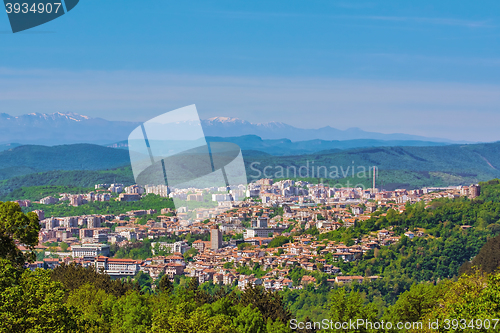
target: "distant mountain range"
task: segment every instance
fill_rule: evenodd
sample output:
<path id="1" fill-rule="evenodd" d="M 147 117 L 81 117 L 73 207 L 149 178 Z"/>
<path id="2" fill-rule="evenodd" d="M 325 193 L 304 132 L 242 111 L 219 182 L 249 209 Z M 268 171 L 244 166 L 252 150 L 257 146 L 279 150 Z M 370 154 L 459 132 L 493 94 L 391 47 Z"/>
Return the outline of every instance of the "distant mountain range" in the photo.
<path id="1" fill-rule="evenodd" d="M 54 145 L 78 143 L 87 143 L 104 144 L 126 139 L 130 133 L 138 124 L 132 122 L 110 121 L 99 118 L 93 118 L 86 116 L 73 113 L 57 113 L 49 114 L 33 113 L 14 117 L 5 113 L 0 113 L 0 144 L 18 143 L 21 144 L 33 144 Z"/>
<path id="2" fill-rule="evenodd" d="M 358 128 L 350 128 L 346 130 L 341 130 L 328 126 L 317 129 L 304 129 L 295 127 L 281 122 L 251 123 L 247 121 L 236 118 L 222 117 L 216 117 L 201 121 L 206 136 L 232 137 L 246 135 L 255 135 L 265 139 L 281 139 L 286 138 L 294 142 L 319 139 L 320 140 L 358 140 L 362 139 L 383 140 L 402 140 L 407 141 L 411 140 L 439 142 L 446 143 L 452 143 L 453 141 L 441 138 L 432 138 L 398 133 L 388 134 L 364 131 Z"/>
<path id="3" fill-rule="evenodd" d="M 50 114 L 34 113 L 18 116 L 12 116 L 3 112 L 0 116 L 0 144 L 33 144 L 54 145 L 80 143 L 109 144 L 127 139 L 130 132 L 140 124 L 136 122 L 116 121 L 110 121 L 99 118 L 94 118 L 73 113 L 56 113 Z M 240 137 L 246 135 L 256 135 L 265 140 L 274 140 L 287 139 L 292 142 L 316 140 L 332 141 L 359 140 L 406 141 L 415 141 L 449 143 L 454 142 L 441 138 L 429 138 L 405 134 L 386 134 L 364 131 L 358 128 L 343 130 L 336 129 L 328 126 L 317 129 L 302 129 L 280 122 L 271 122 L 254 124 L 241 119 L 224 117 L 216 117 L 201 121 L 206 136 L 219 137 Z"/>

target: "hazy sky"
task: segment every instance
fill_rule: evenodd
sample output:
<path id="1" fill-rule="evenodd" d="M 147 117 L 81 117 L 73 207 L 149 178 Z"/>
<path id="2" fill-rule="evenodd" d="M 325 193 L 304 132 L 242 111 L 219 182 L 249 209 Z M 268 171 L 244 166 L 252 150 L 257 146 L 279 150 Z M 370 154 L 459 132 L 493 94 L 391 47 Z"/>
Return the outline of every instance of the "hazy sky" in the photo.
<path id="1" fill-rule="evenodd" d="M 7 14 L 0 14 L 0 111 L 15 115 L 34 112 L 73 112 L 115 120 L 146 120 L 169 110 L 195 103 L 202 118 L 217 116 L 237 117 L 253 122 L 282 121 L 298 127 L 316 128 L 328 125 L 338 128 L 360 127 L 365 130 L 389 133 L 396 132 L 471 141 L 491 141 L 500 139 L 500 1 L 467 2 L 447 1 L 377 1 L 371 2 L 302 0 L 298 1 L 175 1 L 83 0 L 71 12 L 45 25 L 17 34 L 11 34 Z"/>

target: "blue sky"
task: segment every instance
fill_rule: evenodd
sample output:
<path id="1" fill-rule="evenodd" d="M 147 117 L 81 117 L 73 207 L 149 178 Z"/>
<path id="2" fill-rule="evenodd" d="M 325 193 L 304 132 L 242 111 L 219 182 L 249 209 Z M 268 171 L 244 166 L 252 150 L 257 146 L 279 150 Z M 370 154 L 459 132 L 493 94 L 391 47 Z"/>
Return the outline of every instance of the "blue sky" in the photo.
<path id="1" fill-rule="evenodd" d="M 76 8 L 60 18 L 39 27 L 16 34 L 11 34 L 6 13 L 0 15 L 0 111 L 15 115 L 33 112 L 73 112 L 115 120 L 146 120 L 166 111 L 195 103 L 202 118 L 217 116 L 237 117 L 254 122 L 282 121 L 298 127 L 314 128 L 328 125 L 338 128 L 360 127 L 365 130 L 389 133 L 399 132 L 460 140 L 485 141 L 500 140 L 500 18 L 500 1 L 484 1 L 479 4 L 467 1 L 375 1 L 371 2 L 337 1 L 176 1 L 82 0 Z"/>

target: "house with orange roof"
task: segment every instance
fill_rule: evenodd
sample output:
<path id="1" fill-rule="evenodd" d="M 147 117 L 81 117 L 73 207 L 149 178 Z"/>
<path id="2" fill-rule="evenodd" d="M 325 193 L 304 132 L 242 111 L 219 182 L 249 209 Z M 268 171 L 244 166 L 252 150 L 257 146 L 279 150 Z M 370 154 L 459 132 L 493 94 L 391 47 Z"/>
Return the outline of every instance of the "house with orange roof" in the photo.
<path id="1" fill-rule="evenodd" d="M 305 286 L 306 285 L 310 284 L 311 283 L 316 283 L 316 278 L 311 276 L 305 275 L 304 275 L 301 280 L 301 284 Z"/>

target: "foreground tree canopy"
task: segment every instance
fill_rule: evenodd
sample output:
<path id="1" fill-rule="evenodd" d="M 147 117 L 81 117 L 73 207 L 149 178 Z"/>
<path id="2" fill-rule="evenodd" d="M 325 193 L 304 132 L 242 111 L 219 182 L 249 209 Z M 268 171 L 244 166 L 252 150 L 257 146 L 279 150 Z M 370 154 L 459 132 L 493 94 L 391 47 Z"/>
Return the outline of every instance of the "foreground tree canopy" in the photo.
<path id="1" fill-rule="evenodd" d="M 142 293 L 135 288 L 133 283 L 108 280 L 108 276 L 96 276 L 87 269 L 67 266 L 56 273 L 38 269 L 34 271 L 20 269 L 3 258 L 0 263 L 0 332 L 208 332 L 291 332 L 290 323 L 292 316 L 279 294 L 265 291 L 262 287 L 251 287 L 242 292 L 238 292 L 221 289 L 213 294 L 209 294 L 193 279 L 184 286 L 173 286 L 164 279 L 156 293 Z M 376 302 L 369 302 L 364 294 L 347 287 L 333 290 L 328 297 L 329 318 L 334 322 L 344 322 L 361 318 L 368 321 L 401 322 L 423 322 L 422 329 L 390 329 L 380 330 L 361 328 L 353 330 L 326 330 L 339 332 L 493 332 L 494 319 L 500 318 L 500 273 L 487 274 L 477 271 L 471 275 L 463 275 L 456 281 L 445 280 L 437 284 L 427 283 L 414 284 L 409 291 L 402 293 L 394 304 L 380 311 Z M 469 324 L 473 320 L 474 328 L 466 327 L 462 330 L 446 328 L 446 318 L 452 323 L 452 319 L 464 320 Z M 440 322 L 438 329 L 428 329 L 427 322 Z M 310 329 L 305 326 L 302 332 L 313 332 L 314 323 L 309 321 Z M 489 320 L 490 330 L 484 328 Z M 74 277 L 75 283 L 67 277 Z"/>
<path id="2" fill-rule="evenodd" d="M 260 287 L 251 287 L 241 293 L 228 293 L 220 292 L 214 295 L 210 295 L 200 288 L 194 278 L 186 287 L 178 286 L 174 292 L 168 282 L 163 282 L 161 290 L 155 294 L 143 293 L 134 288 L 134 284 L 108 280 L 109 276 L 94 272 L 90 269 L 67 266 L 54 272 L 38 269 L 34 271 L 18 269 L 5 259 L 0 264 L 0 332 L 135 332 L 289 332 L 287 324 L 291 317 L 278 294 L 266 291 Z"/>
<path id="3" fill-rule="evenodd" d="M 0 257 L 8 260 L 15 265 L 22 266 L 27 261 L 31 261 L 35 259 L 34 248 L 38 243 L 38 235 L 40 228 L 38 216 L 33 211 L 26 214 L 22 212 L 21 208 L 17 203 L 11 202 L 0 202 Z M 27 248 L 27 252 L 25 253 L 18 249 L 16 241 Z"/>

